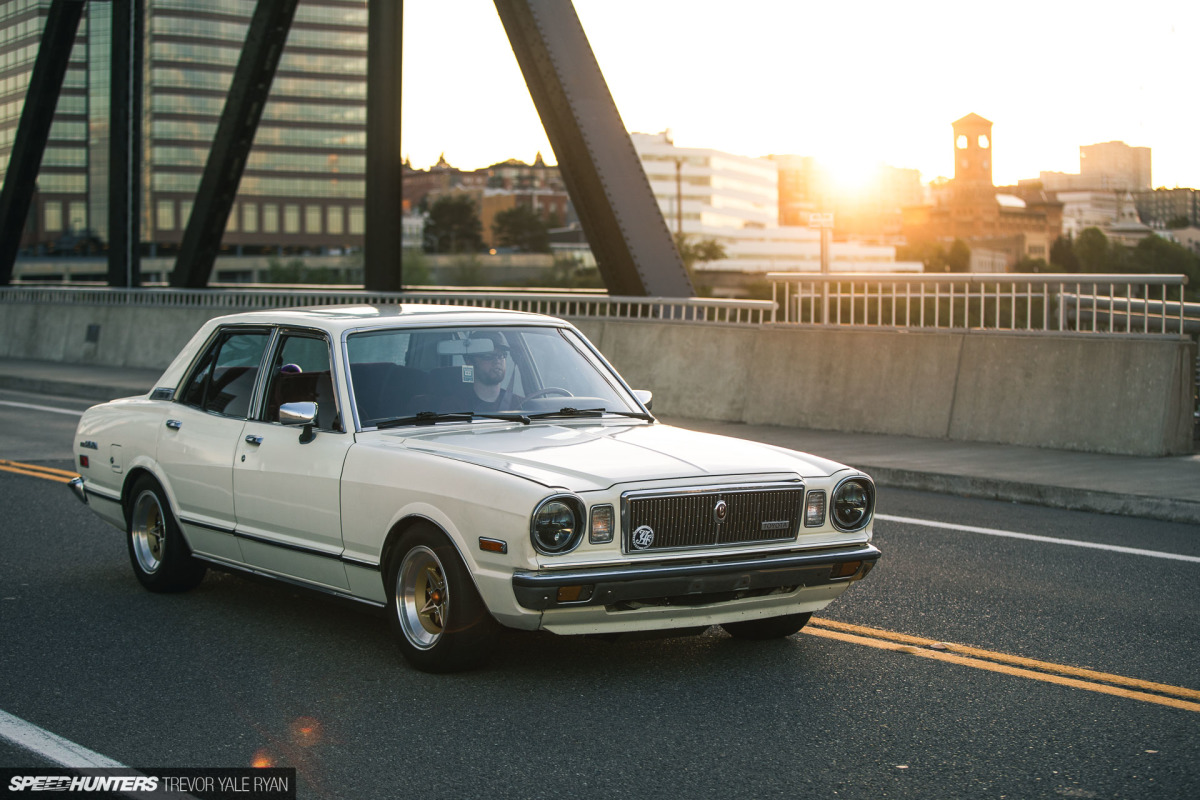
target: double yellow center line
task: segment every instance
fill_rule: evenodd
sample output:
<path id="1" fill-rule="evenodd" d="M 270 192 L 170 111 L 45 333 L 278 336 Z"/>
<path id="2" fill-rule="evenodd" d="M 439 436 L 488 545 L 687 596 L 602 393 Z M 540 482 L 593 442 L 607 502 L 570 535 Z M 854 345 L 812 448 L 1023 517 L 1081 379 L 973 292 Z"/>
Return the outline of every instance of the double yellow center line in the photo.
<path id="1" fill-rule="evenodd" d="M 1070 687 L 1192 711 L 1200 711 L 1200 691 L 1048 662 L 992 651 L 820 618 L 812 618 L 802 633 L 921 657 Z"/>
<path id="2" fill-rule="evenodd" d="M 78 473 L 48 467 L 17 462 L 0 459 L 0 471 L 7 472 L 41 478 L 62 483 L 66 483 L 77 477 Z"/>

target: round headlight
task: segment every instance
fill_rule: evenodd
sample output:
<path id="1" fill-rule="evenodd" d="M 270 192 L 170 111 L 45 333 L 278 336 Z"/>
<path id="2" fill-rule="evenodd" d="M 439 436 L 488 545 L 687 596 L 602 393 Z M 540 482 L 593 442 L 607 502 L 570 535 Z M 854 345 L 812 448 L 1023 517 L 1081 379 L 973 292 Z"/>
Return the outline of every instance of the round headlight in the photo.
<path id="1" fill-rule="evenodd" d="M 531 538 L 536 549 L 543 554 L 556 555 L 570 551 L 579 543 L 583 529 L 581 522 L 582 516 L 577 504 L 572 498 L 557 497 L 544 500 L 534 512 L 531 525 Z"/>
<path id="2" fill-rule="evenodd" d="M 851 532 L 864 528 L 870 521 L 872 515 L 874 502 L 874 487 L 872 482 L 864 477 L 856 477 L 842 481 L 833 492 L 830 513 L 831 519 L 835 527 L 842 531 Z"/>

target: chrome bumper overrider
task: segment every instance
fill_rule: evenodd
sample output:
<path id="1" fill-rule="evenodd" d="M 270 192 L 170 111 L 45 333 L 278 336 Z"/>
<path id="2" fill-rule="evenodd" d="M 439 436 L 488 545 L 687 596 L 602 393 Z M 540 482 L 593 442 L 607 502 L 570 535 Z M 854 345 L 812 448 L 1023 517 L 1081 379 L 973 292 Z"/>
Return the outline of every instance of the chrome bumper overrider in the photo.
<path id="1" fill-rule="evenodd" d="M 516 572 L 512 579 L 513 590 L 519 605 L 531 610 L 630 603 L 672 604 L 695 604 L 763 593 L 786 587 L 813 587 L 862 579 L 882 553 L 871 544 L 843 548 L 777 555 L 734 558 L 730 560 L 531 572 Z"/>
<path id="2" fill-rule="evenodd" d="M 68 482 L 68 486 L 72 492 L 80 501 L 86 505 L 88 504 L 88 500 L 83 477 L 76 477 Z"/>

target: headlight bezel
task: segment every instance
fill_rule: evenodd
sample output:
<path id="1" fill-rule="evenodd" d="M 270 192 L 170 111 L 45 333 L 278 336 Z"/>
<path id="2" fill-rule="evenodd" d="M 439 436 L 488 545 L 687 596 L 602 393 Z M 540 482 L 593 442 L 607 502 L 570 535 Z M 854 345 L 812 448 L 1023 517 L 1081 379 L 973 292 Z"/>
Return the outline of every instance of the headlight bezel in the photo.
<path id="1" fill-rule="evenodd" d="M 539 554 L 549 556 L 559 556 L 571 552 L 577 548 L 583 539 L 587 517 L 586 508 L 582 500 L 573 494 L 559 493 L 547 497 L 540 501 L 533 511 L 530 518 L 530 540 L 534 548 Z M 539 518 L 553 506 L 560 505 L 570 512 L 572 519 L 572 532 L 560 545 L 548 545 L 543 538 L 545 531 L 539 532 Z M 558 523 L 548 520 L 542 520 L 545 524 L 552 526 Z"/>
<path id="2" fill-rule="evenodd" d="M 847 533 L 857 532 L 866 528 L 873 519 L 876 495 L 874 482 L 868 476 L 861 474 L 855 474 L 844 478 L 839 481 L 829 496 L 826 513 L 830 522 L 837 530 Z M 842 518 L 841 508 L 844 502 L 842 492 L 852 485 L 861 488 L 864 498 L 859 519 L 849 522 Z"/>

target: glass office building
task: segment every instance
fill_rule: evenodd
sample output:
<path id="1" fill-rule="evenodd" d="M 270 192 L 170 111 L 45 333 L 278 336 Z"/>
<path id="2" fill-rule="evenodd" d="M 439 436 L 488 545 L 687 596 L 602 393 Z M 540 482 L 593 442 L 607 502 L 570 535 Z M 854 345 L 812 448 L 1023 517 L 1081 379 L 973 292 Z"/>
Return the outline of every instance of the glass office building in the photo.
<path id="1" fill-rule="evenodd" d="M 228 253 L 318 252 L 361 247 L 364 230 L 367 0 L 300 0 L 222 243 Z M 145 0 L 142 239 L 158 255 L 173 253 L 181 241 L 257 0 Z M 103 240 L 107 233 L 109 61 L 111 50 L 111 3 L 89 2 L 79 32 L 39 179 L 26 244 L 33 249 L 56 250 L 90 236 Z M 50 0 L 0 0 L 0 170 L 6 166 Z"/>

